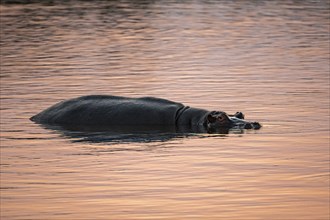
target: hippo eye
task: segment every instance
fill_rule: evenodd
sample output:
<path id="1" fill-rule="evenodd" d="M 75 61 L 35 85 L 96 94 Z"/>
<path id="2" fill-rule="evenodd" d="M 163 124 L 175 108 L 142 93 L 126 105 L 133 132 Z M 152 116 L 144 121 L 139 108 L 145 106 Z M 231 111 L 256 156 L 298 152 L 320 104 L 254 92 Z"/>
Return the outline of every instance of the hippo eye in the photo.
<path id="1" fill-rule="evenodd" d="M 218 117 L 218 121 L 223 122 L 227 120 L 225 119 L 227 119 L 225 115 L 219 115 Z"/>

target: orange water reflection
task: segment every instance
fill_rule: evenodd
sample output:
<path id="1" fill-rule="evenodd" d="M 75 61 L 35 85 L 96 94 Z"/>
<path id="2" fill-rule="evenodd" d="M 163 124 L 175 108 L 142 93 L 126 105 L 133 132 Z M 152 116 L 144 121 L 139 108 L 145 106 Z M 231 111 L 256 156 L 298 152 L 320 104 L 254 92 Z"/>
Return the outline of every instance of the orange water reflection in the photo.
<path id="1" fill-rule="evenodd" d="M 172 0 L 168 3 L 143 1 L 139 5 L 124 1 L 90 3 L 73 1 L 67 4 L 45 5 L 41 4 L 1 5 L 1 218 L 6 219 L 240 219 L 329 219 L 329 59 L 328 28 L 329 3 L 325 1 L 285 3 L 281 4 L 269 1 L 241 3 L 224 2 L 180 3 Z M 27 119 L 57 101 L 86 94 L 108 94 L 128 96 L 154 96 L 166 98 L 192 106 L 212 109 L 220 109 L 232 113 L 242 110 L 249 119 L 263 122 L 263 129 L 256 131 L 247 131 L 242 134 L 191 136 L 184 138 L 173 138 L 168 141 L 119 143 L 107 142 L 93 143 L 85 141 L 80 137 L 71 138 L 58 131 L 45 129 L 31 122 Z"/>

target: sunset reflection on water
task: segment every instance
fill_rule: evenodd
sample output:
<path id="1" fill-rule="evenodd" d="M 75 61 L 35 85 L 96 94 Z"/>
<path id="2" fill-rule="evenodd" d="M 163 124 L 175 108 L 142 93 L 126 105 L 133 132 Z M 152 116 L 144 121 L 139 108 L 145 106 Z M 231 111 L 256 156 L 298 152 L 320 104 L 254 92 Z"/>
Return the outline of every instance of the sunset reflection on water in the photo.
<path id="1" fill-rule="evenodd" d="M 284 1 L 233 2 L 229 1 L 209 1 L 197 2 L 161 1 L 96 1 L 92 3 L 84 1 L 71 1 L 61 4 L 55 1 L 53 3 L 13 4 L 1 4 L 1 182 L 1 219 L 243 219 L 283 219 L 292 220 L 313 219 L 328 220 L 329 214 L 329 1 L 288 2 Z M 45 128 L 31 122 L 29 118 L 58 101 L 88 94 L 106 94 L 135 97 L 146 96 L 162 97 L 191 106 L 233 113 L 243 111 L 247 118 L 264 124 L 261 130 L 221 135 L 193 134 L 149 140 L 117 141 L 105 138 L 98 142 L 88 141 L 91 135 L 76 133 L 69 135 L 62 131 Z"/>

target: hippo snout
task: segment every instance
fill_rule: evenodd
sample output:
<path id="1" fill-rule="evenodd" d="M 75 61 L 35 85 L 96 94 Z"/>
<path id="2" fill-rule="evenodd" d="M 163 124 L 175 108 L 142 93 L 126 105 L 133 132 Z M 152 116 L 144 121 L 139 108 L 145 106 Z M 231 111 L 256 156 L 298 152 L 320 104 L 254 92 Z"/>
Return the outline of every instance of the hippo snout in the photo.
<path id="1" fill-rule="evenodd" d="M 261 127 L 260 123 L 256 122 L 249 122 L 244 125 L 244 129 L 260 129 Z"/>
<path id="2" fill-rule="evenodd" d="M 240 118 L 238 118 L 234 116 L 229 118 L 231 122 L 231 126 L 232 128 L 249 129 L 259 129 L 261 128 L 261 124 L 258 122 L 250 122 Z"/>
<path id="3" fill-rule="evenodd" d="M 244 129 L 252 129 L 253 128 L 251 123 L 248 123 L 244 125 Z"/>
<path id="4" fill-rule="evenodd" d="M 260 129 L 261 128 L 261 124 L 258 122 L 252 122 L 253 128 L 254 129 Z"/>

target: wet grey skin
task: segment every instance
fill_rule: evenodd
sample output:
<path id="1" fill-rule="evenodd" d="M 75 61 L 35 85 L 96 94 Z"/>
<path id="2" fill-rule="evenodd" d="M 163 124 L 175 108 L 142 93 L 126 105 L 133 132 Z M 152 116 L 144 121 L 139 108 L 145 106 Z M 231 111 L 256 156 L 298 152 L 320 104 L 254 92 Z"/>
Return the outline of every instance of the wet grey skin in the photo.
<path id="1" fill-rule="evenodd" d="M 227 130 L 232 128 L 237 129 L 260 129 L 261 125 L 257 122 L 249 122 L 244 119 L 244 113 L 238 112 L 232 116 L 222 111 L 210 111 L 203 109 L 186 106 L 180 103 L 158 98 L 151 97 L 131 98 L 117 96 L 97 95 L 89 95 L 67 100 L 61 102 L 54 105 L 32 117 L 31 120 L 37 123 L 48 125 L 73 126 L 82 128 L 88 126 L 101 127 L 122 126 L 135 127 L 140 126 L 149 127 L 156 126 L 173 127 L 177 131 L 185 131 L 201 133 L 226 133 Z"/>

